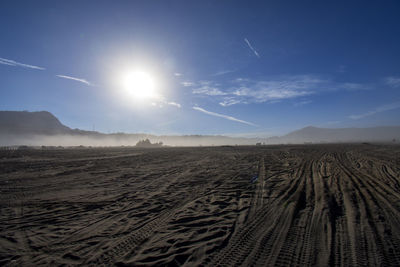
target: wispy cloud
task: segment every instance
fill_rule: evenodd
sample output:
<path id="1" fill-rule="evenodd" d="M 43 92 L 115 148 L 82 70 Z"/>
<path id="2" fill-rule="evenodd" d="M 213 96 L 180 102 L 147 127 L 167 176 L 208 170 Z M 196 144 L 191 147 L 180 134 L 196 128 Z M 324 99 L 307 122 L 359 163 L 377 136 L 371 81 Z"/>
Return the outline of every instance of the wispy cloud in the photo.
<path id="1" fill-rule="evenodd" d="M 348 91 L 355 91 L 370 90 L 371 88 L 371 86 L 364 84 L 354 83 L 350 83 L 346 82 L 348 83 L 337 84 L 338 88 L 340 89 L 344 89 Z"/>
<path id="2" fill-rule="evenodd" d="M 356 120 L 364 118 L 379 113 L 396 109 L 400 108 L 400 102 L 394 102 L 396 103 L 392 103 L 384 105 L 377 107 L 374 109 L 362 114 L 352 115 L 349 116 L 350 119 Z"/>
<path id="3" fill-rule="evenodd" d="M 95 85 L 85 79 L 79 78 L 63 75 L 56 75 L 57 77 L 67 79 L 72 80 L 83 83 L 90 86 L 94 86 Z"/>
<path id="4" fill-rule="evenodd" d="M 202 87 L 195 89 L 191 92 L 194 94 L 199 94 L 211 96 L 218 96 L 225 95 L 227 94 L 223 92 L 217 88 L 208 86 L 202 86 Z"/>
<path id="5" fill-rule="evenodd" d="M 166 102 L 166 104 L 177 107 L 177 108 L 181 108 L 181 104 L 174 102 Z"/>
<path id="6" fill-rule="evenodd" d="M 260 57 L 260 56 L 258 52 L 256 51 L 246 37 L 245 39 L 244 37 L 244 40 L 247 44 L 248 46 L 259 59 Z"/>
<path id="7" fill-rule="evenodd" d="M 241 104 L 262 103 L 267 102 L 272 103 L 287 99 L 292 99 L 311 95 L 326 91 L 346 90 L 348 91 L 369 89 L 371 86 L 355 83 L 340 83 L 334 82 L 328 79 L 313 75 L 294 75 L 290 76 L 283 76 L 268 80 L 255 80 L 242 78 L 238 78 L 221 84 L 211 81 L 201 81 L 193 88 L 192 93 L 196 95 L 212 97 L 218 101 L 221 106 L 229 106 L 237 104 Z M 298 105 L 307 104 L 306 102 Z"/>
<path id="8" fill-rule="evenodd" d="M 183 75 L 184 74 L 180 73 L 176 72 L 175 74 L 174 72 L 174 76 L 175 76 L 179 77 Z"/>
<path id="9" fill-rule="evenodd" d="M 309 95 L 314 93 L 313 89 L 316 89 L 317 85 L 322 84 L 321 80 L 307 76 L 297 76 L 295 77 L 285 77 L 284 79 L 280 80 L 259 81 L 241 78 L 236 79 L 225 85 L 228 89 L 222 90 L 220 84 L 209 81 L 207 82 L 203 81 L 199 87 L 195 88 L 192 92 L 193 94 L 218 97 L 220 106 L 229 106 L 237 104 L 244 104 L 270 102 L 286 99 Z"/>
<path id="10" fill-rule="evenodd" d="M 154 102 L 151 103 L 152 106 L 162 108 L 166 105 L 173 106 L 177 108 L 181 108 L 181 104 L 180 104 L 176 102 L 171 101 L 167 101 L 163 96 L 160 96 L 159 99 L 154 99 Z"/>
<path id="11" fill-rule="evenodd" d="M 192 83 L 194 82 L 185 81 L 180 83 L 185 87 L 190 87 L 196 84 Z"/>
<path id="12" fill-rule="evenodd" d="M 223 118 L 229 120 L 245 124 L 253 126 L 257 126 L 256 124 L 246 121 L 238 119 L 234 117 L 226 115 L 213 112 L 209 111 L 206 110 L 200 107 L 194 106 L 193 109 L 204 113 L 209 115 Z"/>
<path id="13" fill-rule="evenodd" d="M 395 88 L 400 87 L 400 77 L 386 77 L 384 80 L 385 83 L 390 86 Z"/>
<path id="14" fill-rule="evenodd" d="M 315 89 L 315 83 L 319 83 L 319 81 L 305 81 L 304 78 L 299 78 L 301 79 L 282 81 L 258 81 L 254 82 L 252 81 L 240 82 L 237 87 L 232 93 L 236 99 L 240 99 L 245 101 L 250 102 L 260 103 L 270 101 L 293 98 L 309 95 L 314 93 L 312 89 Z"/>
<path id="15" fill-rule="evenodd" d="M 224 70 L 222 71 L 216 72 L 216 73 L 211 76 L 220 76 L 231 73 L 235 72 L 235 70 Z"/>
<path id="16" fill-rule="evenodd" d="M 199 81 L 198 83 L 198 87 L 192 90 L 192 93 L 195 94 L 211 96 L 219 96 L 226 95 L 228 94 L 222 91 L 218 88 L 219 85 L 220 84 L 209 81 Z"/>
<path id="17" fill-rule="evenodd" d="M 225 107 L 241 103 L 246 103 L 246 102 L 241 101 L 233 97 L 226 97 L 222 100 L 224 101 L 219 102 L 220 105 L 224 107 Z"/>
<path id="18" fill-rule="evenodd" d="M 296 107 L 298 107 L 306 105 L 312 103 L 312 101 L 310 100 L 304 100 L 302 101 L 297 102 L 293 105 Z"/>
<path id="19" fill-rule="evenodd" d="M 40 70 L 45 70 L 45 68 L 33 65 L 26 64 L 17 62 L 13 60 L 2 58 L 0 58 L 0 64 L 13 66 L 27 68 L 35 69 Z"/>

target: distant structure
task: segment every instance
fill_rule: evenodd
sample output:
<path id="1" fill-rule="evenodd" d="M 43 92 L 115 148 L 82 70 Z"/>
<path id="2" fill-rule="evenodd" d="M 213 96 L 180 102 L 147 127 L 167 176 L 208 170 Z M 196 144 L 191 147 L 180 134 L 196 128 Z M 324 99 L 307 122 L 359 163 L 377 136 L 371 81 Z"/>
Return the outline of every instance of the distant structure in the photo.
<path id="1" fill-rule="evenodd" d="M 163 146 L 163 142 L 160 142 L 152 144 L 149 139 L 144 139 L 146 140 L 141 140 L 137 142 L 136 147 L 161 147 Z"/>

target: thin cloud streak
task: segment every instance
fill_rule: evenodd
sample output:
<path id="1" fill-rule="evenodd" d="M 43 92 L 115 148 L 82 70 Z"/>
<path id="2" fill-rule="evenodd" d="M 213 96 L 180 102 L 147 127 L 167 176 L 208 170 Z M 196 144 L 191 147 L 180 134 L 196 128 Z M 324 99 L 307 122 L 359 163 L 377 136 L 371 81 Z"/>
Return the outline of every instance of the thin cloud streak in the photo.
<path id="1" fill-rule="evenodd" d="M 245 124 L 257 127 L 258 125 L 255 124 L 247 121 L 241 120 L 231 116 L 226 115 L 213 112 L 209 111 L 206 110 L 200 107 L 198 107 L 194 106 L 193 109 L 204 113 L 209 115 L 223 118 L 229 120 Z"/>
<path id="2" fill-rule="evenodd" d="M 221 91 L 217 88 L 208 86 L 202 86 L 202 87 L 195 89 L 191 92 L 194 94 L 199 94 L 211 96 L 216 96 L 227 95 L 227 94 Z"/>
<path id="3" fill-rule="evenodd" d="M 223 92 L 217 88 L 220 85 L 209 81 L 199 81 L 198 83 L 199 85 L 200 86 L 192 90 L 193 95 L 194 94 L 212 96 L 218 96 L 227 95 L 227 93 Z"/>
<path id="4" fill-rule="evenodd" d="M 352 115 L 349 116 L 350 119 L 356 120 L 361 119 L 366 117 L 371 116 L 375 114 L 387 111 L 394 110 L 400 108 L 400 102 L 397 102 L 393 103 L 380 106 L 372 110 L 362 114 Z"/>
<path id="5" fill-rule="evenodd" d="M 181 108 L 181 104 L 180 104 L 176 102 L 171 101 L 167 101 L 163 96 L 160 96 L 160 99 L 156 100 L 154 101 L 156 102 L 152 102 L 151 105 L 154 106 L 161 108 L 165 105 L 173 106 L 177 108 Z"/>
<path id="6" fill-rule="evenodd" d="M 386 84 L 394 88 L 400 87 L 400 77 L 386 77 L 384 80 Z"/>
<path id="7" fill-rule="evenodd" d="M 174 102 L 167 102 L 166 104 L 177 107 L 177 108 L 181 108 L 181 104 Z"/>
<path id="8" fill-rule="evenodd" d="M 201 86 L 192 90 L 192 94 L 213 97 L 217 97 L 220 105 L 225 107 L 238 104 L 260 103 L 277 101 L 279 100 L 299 97 L 313 94 L 317 86 L 323 83 L 321 80 L 306 76 L 296 76 L 286 80 L 254 81 L 256 80 L 242 79 L 237 79 L 228 84 L 228 88 L 222 91 L 219 84 L 209 81 L 203 81 Z"/>
<path id="9" fill-rule="evenodd" d="M 247 38 L 244 38 L 244 40 L 247 44 L 248 46 L 259 59 L 260 57 L 260 56 L 257 51 L 256 51 L 250 43 Z"/>
<path id="10" fill-rule="evenodd" d="M 95 85 L 85 79 L 79 78 L 63 75 L 56 75 L 57 77 L 71 80 L 77 81 L 85 84 L 90 86 L 94 86 Z"/>
<path id="11" fill-rule="evenodd" d="M 218 101 L 220 105 L 225 107 L 238 104 L 264 103 L 266 102 L 273 103 L 277 101 L 288 99 L 293 99 L 307 96 L 329 91 L 344 91 L 367 90 L 372 88 L 369 84 L 349 83 L 340 83 L 314 75 L 293 75 L 291 76 L 284 76 L 277 79 L 265 80 L 257 80 L 242 78 L 238 78 L 222 84 L 211 81 L 199 81 L 192 90 L 192 94 L 202 96 L 212 97 Z M 297 105 L 308 104 L 309 103 L 302 103 Z"/>
<path id="12" fill-rule="evenodd" d="M 17 62 L 13 60 L 2 58 L 0 58 L 0 64 L 12 66 L 19 67 L 35 69 L 40 70 L 45 70 L 45 68 L 33 65 L 26 64 Z"/>
<path id="13" fill-rule="evenodd" d="M 185 81 L 180 83 L 185 87 L 189 87 L 194 86 L 194 83 L 193 82 Z"/>
<path id="14" fill-rule="evenodd" d="M 225 71 L 220 71 L 210 76 L 220 76 L 231 73 L 235 72 L 235 70 L 223 70 Z"/>
<path id="15" fill-rule="evenodd" d="M 294 103 L 294 106 L 297 107 L 303 106 L 309 104 L 313 102 L 310 100 L 304 100 L 302 101 L 301 101 Z"/>
<path id="16" fill-rule="evenodd" d="M 219 106 L 220 105 L 224 107 L 225 107 L 233 105 L 243 103 L 247 103 L 245 102 L 241 102 L 241 101 L 236 99 L 232 97 L 227 97 L 221 102 L 219 102 Z"/>

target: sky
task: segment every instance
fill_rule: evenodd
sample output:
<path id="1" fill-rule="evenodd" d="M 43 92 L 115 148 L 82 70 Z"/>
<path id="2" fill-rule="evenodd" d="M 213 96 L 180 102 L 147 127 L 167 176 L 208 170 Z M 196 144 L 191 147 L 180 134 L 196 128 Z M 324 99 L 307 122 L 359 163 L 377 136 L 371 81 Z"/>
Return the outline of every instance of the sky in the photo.
<path id="1" fill-rule="evenodd" d="M 279 135 L 308 126 L 331 128 L 400 125 L 400 1 L 132 1 L 34 1 L 2 0 L 0 6 L 0 110 L 49 111 L 68 127 L 109 133 L 114 132 L 165 134 L 202 134 L 259 137 Z M 151 83 L 125 82 L 128 73 L 143 73 Z M 143 96 L 143 90 L 148 90 L 150 85 L 155 94 Z"/>

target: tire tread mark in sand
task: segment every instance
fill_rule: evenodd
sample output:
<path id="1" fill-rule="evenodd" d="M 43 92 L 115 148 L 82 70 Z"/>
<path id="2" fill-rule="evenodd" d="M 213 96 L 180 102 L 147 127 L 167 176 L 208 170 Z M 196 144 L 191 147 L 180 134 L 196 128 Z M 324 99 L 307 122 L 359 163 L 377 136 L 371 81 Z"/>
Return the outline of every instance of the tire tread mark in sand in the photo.
<path id="1" fill-rule="evenodd" d="M 387 203 L 385 203 L 387 199 L 381 198 L 382 201 L 378 202 L 375 197 L 370 192 L 368 188 L 374 188 L 373 185 L 357 177 L 367 177 L 359 174 L 361 173 L 356 173 L 345 164 L 346 160 L 343 156 L 339 159 L 339 163 L 342 170 L 356 186 L 356 196 L 359 200 L 355 202 L 363 205 L 361 210 L 365 214 L 366 218 L 361 222 L 365 223 L 364 230 L 363 232 L 357 232 L 360 237 L 360 241 L 356 247 L 356 256 L 357 260 L 362 261 L 360 264 L 365 264 L 369 256 L 373 255 L 373 259 L 386 266 L 390 266 L 393 259 L 397 262 L 395 265 L 400 263 L 399 255 L 390 255 L 394 257 L 389 257 L 387 251 L 393 251 L 397 244 L 392 244 L 387 239 L 384 243 L 379 233 L 378 228 L 373 217 L 374 213 L 370 202 L 366 199 L 371 199 L 376 211 L 382 211 L 386 213 L 388 210 L 392 209 L 391 205 L 386 205 L 386 209 L 380 206 Z M 389 250 L 385 249 L 385 245 L 390 246 Z M 379 197 L 380 195 L 376 189 L 376 196 Z M 399 220 L 396 218 L 391 218 L 396 222 Z"/>
<path id="2" fill-rule="evenodd" d="M 248 215 L 248 219 L 252 219 L 255 216 L 256 212 L 262 208 L 264 196 L 265 179 L 265 167 L 264 158 L 262 157 L 259 161 L 258 180 L 257 178 L 256 186 L 256 190 L 251 201 L 250 209 Z"/>
<path id="3" fill-rule="evenodd" d="M 279 214 L 279 209 L 275 214 L 279 216 L 277 222 L 270 235 L 262 238 L 261 245 L 258 247 L 257 252 L 250 265 L 253 266 L 258 266 L 263 265 L 267 262 L 276 266 L 295 266 L 300 259 L 295 259 L 296 255 L 296 249 L 300 242 L 304 248 L 308 248 L 308 240 L 305 232 L 301 230 L 306 223 L 304 222 L 310 219 L 310 216 L 306 215 L 310 213 L 310 209 L 307 206 L 307 191 L 309 191 L 307 181 L 309 174 L 308 168 L 305 168 L 300 177 L 297 178 L 302 181 L 301 182 L 297 190 L 293 195 L 292 198 L 294 205 L 291 209 Z M 279 240 L 284 240 L 284 242 L 279 242 Z M 300 257 L 300 254 L 296 256 Z"/>
<path id="4" fill-rule="evenodd" d="M 142 227 L 127 236 L 121 238 L 122 240 L 120 241 L 109 250 L 96 259 L 92 259 L 85 262 L 85 264 L 94 265 L 98 266 L 101 265 L 109 266 L 120 259 L 128 253 L 133 251 L 150 237 L 154 234 L 154 232 L 163 227 L 167 222 L 173 218 L 180 208 L 184 206 L 188 203 L 200 197 L 199 193 L 192 193 L 190 198 L 176 205 L 172 210 L 168 210 L 163 212 L 157 217 L 148 222 Z"/>
<path id="5" fill-rule="evenodd" d="M 312 251 L 311 246 L 311 238 L 313 209 L 307 205 L 313 202 L 315 193 L 314 191 L 313 168 L 314 162 L 310 161 L 310 166 L 304 177 L 304 187 L 301 191 L 297 207 L 293 215 L 293 221 L 290 228 L 283 246 L 281 249 L 276 262 L 276 265 L 285 266 L 291 266 L 296 265 L 307 266 L 311 266 L 311 255 Z M 299 246 L 301 249 L 296 256 L 296 250 Z M 296 257 L 297 255 L 297 259 L 293 259 Z"/>
<path id="6" fill-rule="evenodd" d="M 222 248 L 216 256 L 204 263 L 210 266 L 237 266 L 242 264 L 253 250 L 255 246 L 267 241 L 271 244 L 267 249 L 266 253 L 261 255 L 269 257 L 273 248 L 274 250 L 274 243 L 273 241 L 278 239 L 279 235 L 275 229 L 281 226 L 279 220 L 272 220 L 279 211 L 282 213 L 281 209 L 277 208 L 277 210 L 273 209 L 263 209 L 256 213 L 252 220 L 251 220 L 234 235 L 226 247 Z M 289 188 L 285 188 L 287 192 L 280 194 L 279 198 L 273 199 L 269 205 L 273 206 L 278 201 L 277 207 L 284 204 L 286 198 L 296 201 L 294 194 L 299 188 L 300 177 L 302 177 L 305 171 L 306 166 L 306 162 L 303 162 L 298 170 L 297 174 L 300 175 L 298 179 L 294 179 L 290 181 L 292 184 Z M 272 224 L 268 227 L 265 223 L 269 223 Z M 286 219 L 283 215 L 280 219 Z M 267 231 L 263 230 L 267 228 Z"/>
<path id="7" fill-rule="evenodd" d="M 21 243 L 22 254 L 20 259 L 19 257 L 18 261 L 22 262 L 21 263 L 17 263 L 22 266 L 29 265 L 29 256 L 33 254 L 33 251 L 29 244 L 29 240 L 26 231 L 26 229 L 22 228 L 21 228 L 16 231 L 16 235 Z M 20 205 L 16 207 L 15 208 L 15 213 L 17 217 L 22 218 L 24 213 L 23 208 L 23 199 L 20 200 Z"/>
<path id="8" fill-rule="evenodd" d="M 399 229 L 399 224 L 400 224 L 398 211 L 393 206 L 389 199 L 386 199 L 384 193 L 377 192 L 374 196 L 371 192 L 370 188 L 377 188 L 373 186 L 377 183 L 368 175 L 364 176 L 371 179 L 365 181 L 357 178 L 358 184 L 359 182 L 361 188 L 365 188 L 362 195 L 364 202 L 367 202 L 366 197 L 370 198 L 372 202 L 371 205 L 367 206 L 368 209 L 366 211 L 369 219 L 368 221 L 371 226 L 372 232 L 374 239 L 376 245 L 381 253 L 380 256 L 380 260 L 384 262 L 386 266 L 390 260 L 394 260 L 396 265 L 400 265 L 399 244 L 399 236 L 392 235 L 390 227 L 388 229 L 385 223 L 385 229 L 383 234 L 384 238 L 383 242 L 382 237 L 379 233 L 379 229 L 378 227 L 380 220 L 388 219 L 392 227 L 397 229 L 395 232 L 397 233 Z M 373 206 L 379 213 L 379 220 L 374 220 L 373 217 L 374 214 L 372 208 Z M 381 217 L 382 212 L 386 216 Z M 349 170 L 348 168 L 349 173 L 353 173 Z"/>
<path id="9" fill-rule="evenodd" d="M 85 233 L 86 236 L 90 236 L 90 233 L 99 229 L 103 228 L 99 234 L 104 234 L 110 232 L 110 230 L 114 228 L 116 220 L 120 215 L 120 214 L 113 215 L 114 210 L 112 210 L 111 215 L 104 217 L 104 216 L 76 230 L 63 240 L 59 240 L 55 243 L 52 244 L 48 247 L 55 248 L 64 248 L 70 245 L 74 245 L 79 244 L 82 237 L 79 233 Z M 122 207 L 119 207 L 119 213 L 127 213 L 132 209 L 129 202 L 127 202 L 122 204 Z M 154 218 L 152 218 L 138 226 L 133 231 L 154 220 Z M 117 199 L 114 204 L 126 198 L 127 193 Z M 175 169 L 165 174 L 166 175 L 176 174 L 179 172 Z M 177 178 L 169 182 L 171 183 L 176 182 Z M 147 185 L 155 183 L 157 181 L 154 181 L 147 184 Z"/>
<path id="10" fill-rule="evenodd" d="M 383 174 L 387 176 L 386 177 L 390 179 L 391 183 L 394 184 L 394 188 L 395 187 L 397 192 L 399 193 L 400 191 L 400 184 L 397 177 L 396 179 L 395 175 L 394 177 L 393 171 L 384 164 L 383 164 L 381 168 Z"/>

